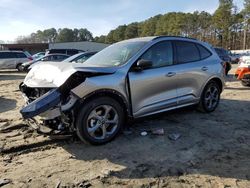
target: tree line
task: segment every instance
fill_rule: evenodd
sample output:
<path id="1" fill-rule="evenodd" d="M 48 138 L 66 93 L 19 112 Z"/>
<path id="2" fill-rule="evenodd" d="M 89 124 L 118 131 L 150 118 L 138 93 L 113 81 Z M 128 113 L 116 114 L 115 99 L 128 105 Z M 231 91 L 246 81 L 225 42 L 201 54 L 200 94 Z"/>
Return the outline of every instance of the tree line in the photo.
<path id="1" fill-rule="evenodd" d="M 33 33 L 28 36 L 19 36 L 16 40 L 17 43 L 43 43 L 62 42 L 69 42 L 88 41 L 93 41 L 93 36 L 91 32 L 85 28 L 77 29 L 73 29 L 65 28 L 56 30 L 55 28 L 51 28 L 43 31 L 39 30 L 35 33 Z"/>
<path id="2" fill-rule="evenodd" d="M 18 38 L 17 42 L 31 42 L 54 42 L 89 41 L 93 41 L 111 44 L 123 40 L 137 37 L 152 36 L 165 35 L 182 36 L 194 38 L 211 43 L 213 45 L 223 47 L 227 49 L 237 49 L 250 48 L 250 0 L 244 0 L 244 6 L 243 10 L 239 10 L 232 0 L 219 0 L 219 6 L 216 11 L 212 14 L 204 11 L 200 12 L 197 11 L 192 13 L 172 12 L 162 15 L 163 14 L 157 15 L 141 22 L 136 22 L 126 25 L 120 25 L 115 29 L 110 31 L 107 36 L 103 35 L 94 38 L 90 31 L 86 29 L 70 29 L 66 28 L 57 30 L 54 28 L 34 33 L 27 37 Z"/>
<path id="3" fill-rule="evenodd" d="M 99 42 L 112 43 L 131 38 L 137 37 L 150 36 L 167 35 L 182 36 L 194 38 L 211 43 L 213 45 L 223 47 L 227 49 L 237 49 L 250 48 L 250 0 L 244 0 L 244 9 L 240 11 L 234 4 L 232 0 L 219 0 L 219 6 L 213 15 L 205 11 L 199 12 L 197 11 L 193 13 L 172 12 L 162 15 L 157 15 L 142 22 L 137 22 L 126 25 L 122 25 L 113 30 L 111 30 L 107 36 L 96 37 L 95 40 Z"/>

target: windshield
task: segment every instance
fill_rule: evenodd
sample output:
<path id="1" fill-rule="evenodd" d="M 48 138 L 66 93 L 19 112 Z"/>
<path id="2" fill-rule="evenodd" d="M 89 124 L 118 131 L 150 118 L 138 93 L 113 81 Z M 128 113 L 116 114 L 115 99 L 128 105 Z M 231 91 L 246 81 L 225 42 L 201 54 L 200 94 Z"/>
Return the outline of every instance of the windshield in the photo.
<path id="1" fill-rule="evenodd" d="M 143 41 L 123 41 L 125 42 L 120 42 L 112 45 L 106 48 L 100 52 L 88 59 L 84 64 L 87 66 L 109 67 L 120 66 L 124 64 L 142 48 L 147 42 Z"/>

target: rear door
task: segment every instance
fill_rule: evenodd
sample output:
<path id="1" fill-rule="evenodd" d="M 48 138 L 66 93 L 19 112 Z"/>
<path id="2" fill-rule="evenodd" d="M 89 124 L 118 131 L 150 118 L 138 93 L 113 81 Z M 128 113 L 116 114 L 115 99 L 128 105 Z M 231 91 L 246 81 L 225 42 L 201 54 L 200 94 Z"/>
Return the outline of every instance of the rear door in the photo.
<path id="1" fill-rule="evenodd" d="M 153 66 L 145 70 L 137 72 L 132 69 L 129 73 L 129 79 L 131 98 L 133 113 L 135 117 L 147 115 L 162 111 L 168 108 L 175 107 L 177 103 L 177 91 L 174 71 L 175 67 L 173 59 L 173 51 L 172 42 L 168 41 L 163 41 L 165 42 L 160 42 L 154 45 L 145 52 L 139 59 L 143 59 L 152 61 Z"/>
<path id="2" fill-rule="evenodd" d="M 186 41 L 175 41 L 174 44 L 175 48 L 175 52 L 177 64 L 176 69 L 177 92 L 178 98 L 178 105 L 183 105 L 198 102 L 201 91 L 204 85 L 211 75 L 210 71 L 211 67 L 210 66 L 211 61 L 209 57 L 213 54 L 210 51 L 200 44 Z"/>
<path id="3" fill-rule="evenodd" d="M 23 52 L 16 52 L 14 53 L 17 59 L 16 60 L 16 66 L 19 64 L 21 64 L 30 60 L 28 59 L 26 54 Z"/>

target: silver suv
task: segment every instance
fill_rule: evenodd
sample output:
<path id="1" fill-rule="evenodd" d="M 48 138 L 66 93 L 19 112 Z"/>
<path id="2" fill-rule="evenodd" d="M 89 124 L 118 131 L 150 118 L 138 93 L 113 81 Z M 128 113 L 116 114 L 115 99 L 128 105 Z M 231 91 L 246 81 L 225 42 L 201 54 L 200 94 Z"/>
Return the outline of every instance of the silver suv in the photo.
<path id="1" fill-rule="evenodd" d="M 31 55 L 27 52 L 19 51 L 0 51 L 0 70 L 3 69 L 18 69 L 20 72 L 21 65 L 22 63 L 27 62 L 32 60 L 32 59 Z"/>
<path id="2" fill-rule="evenodd" d="M 27 106 L 21 110 L 23 117 L 29 121 L 31 126 L 41 131 L 41 125 L 49 128 L 49 133 L 58 132 L 65 133 L 76 132 L 80 139 L 88 142 L 92 144 L 102 144 L 112 140 L 121 130 L 126 121 L 130 118 L 137 118 L 146 116 L 191 105 L 197 105 L 199 109 L 205 112 L 211 112 L 215 110 L 219 103 L 220 95 L 223 90 L 224 84 L 224 69 L 220 59 L 214 50 L 209 44 L 193 39 L 178 37 L 148 37 L 128 40 L 117 43 L 110 46 L 88 59 L 84 64 L 54 63 L 41 63 L 33 67 L 20 87 L 25 99 Z"/>

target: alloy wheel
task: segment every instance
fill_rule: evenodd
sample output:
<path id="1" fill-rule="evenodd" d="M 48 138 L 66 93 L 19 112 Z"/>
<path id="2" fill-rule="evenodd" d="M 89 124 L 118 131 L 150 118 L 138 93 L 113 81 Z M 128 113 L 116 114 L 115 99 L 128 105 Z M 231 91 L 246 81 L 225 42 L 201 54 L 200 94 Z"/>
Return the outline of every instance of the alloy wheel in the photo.
<path id="1" fill-rule="evenodd" d="M 205 104 L 208 109 L 212 109 L 216 107 L 219 101 L 219 91 L 217 87 L 213 86 L 212 86 L 208 88 L 205 94 Z"/>
<path id="2" fill-rule="evenodd" d="M 116 112 L 115 108 L 110 105 L 100 105 L 90 112 L 87 119 L 87 131 L 89 135 L 95 139 L 100 140 L 105 139 L 113 135 L 116 131 L 118 127 L 119 120 L 117 110 Z"/>

